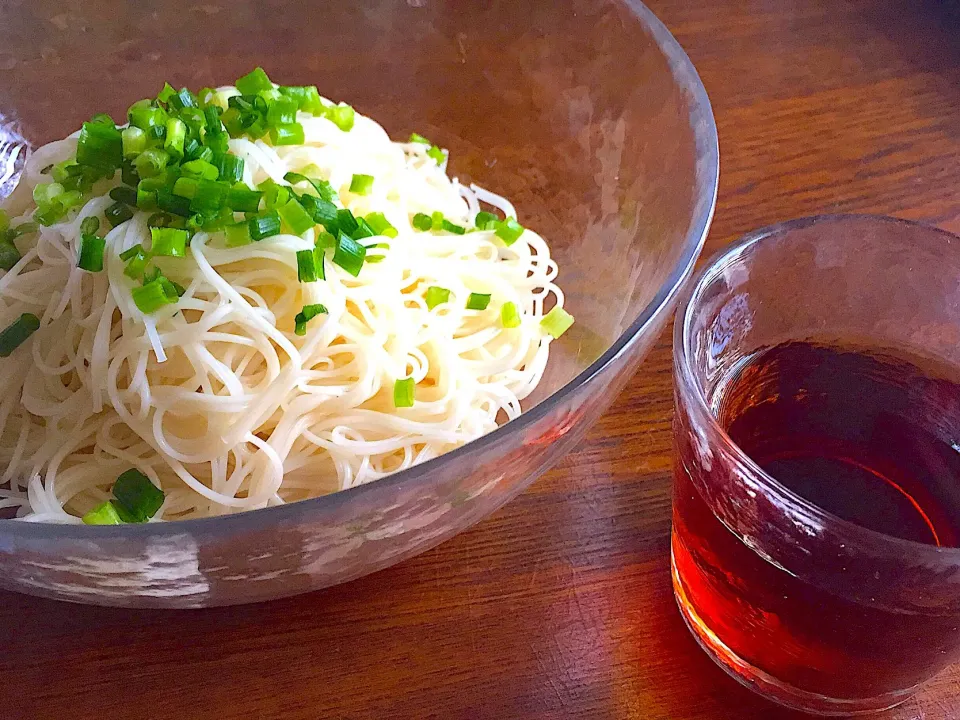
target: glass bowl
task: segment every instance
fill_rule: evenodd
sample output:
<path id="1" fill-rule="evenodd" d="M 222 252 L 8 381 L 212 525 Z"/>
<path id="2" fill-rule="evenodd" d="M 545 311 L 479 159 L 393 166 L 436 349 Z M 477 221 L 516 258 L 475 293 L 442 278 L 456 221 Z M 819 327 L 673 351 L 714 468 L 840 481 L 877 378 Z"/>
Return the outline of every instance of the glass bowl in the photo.
<path id="1" fill-rule="evenodd" d="M 35 0 L 7 3 L 0 9 L 0 192 L 9 193 L 23 159 L 13 149 L 41 144 L 71 133 L 96 111 L 122 118 L 131 101 L 155 94 L 165 81 L 194 88 L 227 83 L 259 64 L 283 84 L 317 84 L 325 96 L 348 102 L 383 124 L 394 138 L 418 131 L 451 150 L 450 174 L 500 192 L 515 202 L 521 221 L 546 237 L 561 269 L 559 283 L 578 322 L 553 348 L 545 377 L 520 418 L 451 453 L 376 482 L 313 500 L 218 518 L 120 527 L 57 526 L 0 520 L 0 587 L 64 600 L 124 606 L 195 607 L 261 601 L 330 586 L 381 569 L 434 546 L 493 512 L 527 486 L 577 442 L 628 380 L 659 335 L 702 247 L 714 209 L 718 177 L 718 141 L 709 102 L 694 68 L 673 37 L 648 9 L 635 0 L 578 0 L 544 3 L 370 0 L 318 3 L 267 1 L 144 2 Z"/>

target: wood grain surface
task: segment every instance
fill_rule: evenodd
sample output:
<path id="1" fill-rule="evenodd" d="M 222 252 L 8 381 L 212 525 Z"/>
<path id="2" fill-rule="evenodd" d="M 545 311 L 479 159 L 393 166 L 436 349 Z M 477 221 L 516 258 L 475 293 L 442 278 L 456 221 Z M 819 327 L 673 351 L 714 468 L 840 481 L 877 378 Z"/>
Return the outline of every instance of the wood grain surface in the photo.
<path id="1" fill-rule="evenodd" d="M 669 577 L 671 398 L 670 341 L 666 333 L 644 367 L 579 448 L 517 500 L 468 532 L 400 566 L 327 591 L 261 605 L 188 612 L 133 611 L 69 605 L 0 593 L 0 718 L 640 718 L 646 720 L 753 720 L 802 718 L 755 697 L 717 670 L 689 637 L 674 606 Z M 722 161 L 719 203 L 707 251 L 715 250 L 749 230 L 781 220 L 821 212 L 877 212 L 918 219 L 960 232 L 960 10 L 951 0 L 650 0 L 649 4 L 685 47 L 702 75 L 718 120 Z M 910 720 L 960 719 L 960 669 L 946 671 L 901 708 L 875 718 Z"/>

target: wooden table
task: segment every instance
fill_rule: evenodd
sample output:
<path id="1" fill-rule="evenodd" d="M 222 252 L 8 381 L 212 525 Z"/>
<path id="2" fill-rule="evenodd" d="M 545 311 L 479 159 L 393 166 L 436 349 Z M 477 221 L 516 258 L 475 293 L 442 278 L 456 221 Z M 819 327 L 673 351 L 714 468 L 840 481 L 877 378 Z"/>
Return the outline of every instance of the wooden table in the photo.
<path id="1" fill-rule="evenodd" d="M 438 548 L 388 571 L 327 591 L 262 605 L 189 612 L 129 611 L 69 605 L 0 593 L 0 716 L 7 718 L 641 718 L 645 720 L 753 720 L 802 717 L 757 699 L 718 670 L 689 637 L 674 606 L 669 577 L 671 376 L 669 335 L 665 335 L 641 371 L 576 452 L 495 516 Z M 746 231 L 780 220 L 821 212 L 883 212 L 960 230 L 960 10 L 952 0 L 651 0 L 652 7 L 686 47 L 710 92 L 719 126 L 722 162 L 719 205 L 707 249 L 717 249 Z M 940 675 L 915 699 L 882 718 L 940 720 L 960 717 L 960 668 Z"/>

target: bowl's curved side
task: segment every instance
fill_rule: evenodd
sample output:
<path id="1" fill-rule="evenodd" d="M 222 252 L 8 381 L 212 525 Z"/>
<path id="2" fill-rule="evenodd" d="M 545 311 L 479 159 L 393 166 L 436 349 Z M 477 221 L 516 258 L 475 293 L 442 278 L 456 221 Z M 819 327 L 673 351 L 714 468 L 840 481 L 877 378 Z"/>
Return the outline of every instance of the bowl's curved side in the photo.
<path id="1" fill-rule="evenodd" d="M 567 67 L 563 41 L 538 34 L 530 47 L 507 43 L 501 51 L 527 73 L 516 105 L 550 123 L 562 112 L 571 115 L 543 135 L 525 146 L 501 145 L 492 159 L 463 146 L 466 173 L 494 172 L 522 209 L 532 205 L 534 218 L 559 238 L 558 257 L 565 274 L 571 271 L 569 304 L 586 330 L 558 342 L 550 360 L 556 374 L 544 382 L 554 393 L 513 422 L 445 456 L 371 484 L 310 501 L 213 519 L 118 528 L 47 526 L 0 520 L 0 587 L 76 602 L 147 607 L 197 607 L 258 601 L 317 589 L 382 569 L 433 546 L 483 518 L 516 495 L 577 442 L 624 385 L 658 336 L 703 246 L 716 199 L 718 167 L 716 127 L 704 89 L 683 50 L 649 10 L 635 1 L 572 0 L 573 7 L 597 20 L 588 41 L 605 42 L 616 32 L 623 47 L 631 47 L 636 83 L 603 81 L 616 60 L 595 65 L 583 78 Z M 429 82 L 447 84 L 446 74 L 457 74 L 464 43 L 459 27 L 490 26 L 439 9 L 430 21 L 437 54 Z M 535 16 L 502 30 L 527 35 L 541 31 Z M 538 148 L 557 173 L 549 178 L 537 178 Z M 583 202 L 570 201 L 570 177 L 582 184 Z M 598 257 L 603 278 L 592 277 L 584 264 Z M 602 299 L 619 295 L 621 306 L 607 308 Z M 353 31 L 371 18 L 350 15 Z M 449 99 L 471 91 L 448 87 Z M 606 284 L 605 295 L 593 295 L 592 287 Z M 641 86 L 620 97 L 624 86 Z M 492 74 L 480 67 L 478 79 Z"/>

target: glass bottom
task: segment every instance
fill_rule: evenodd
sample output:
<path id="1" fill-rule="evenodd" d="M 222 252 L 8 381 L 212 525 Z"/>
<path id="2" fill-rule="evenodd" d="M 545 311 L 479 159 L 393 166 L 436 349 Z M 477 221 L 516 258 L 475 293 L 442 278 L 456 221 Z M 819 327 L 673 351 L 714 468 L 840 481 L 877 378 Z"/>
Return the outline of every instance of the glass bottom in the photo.
<path id="1" fill-rule="evenodd" d="M 671 570 L 675 597 L 681 614 L 688 628 L 701 647 L 712 660 L 742 685 L 762 696 L 785 707 L 823 716 L 847 716 L 873 713 L 892 708 L 904 702 L 916 691 L 916 687 L 889 693 L 874 698 L 840 699 L 809 692 L 783 682 L 746 661 L 735 653 L 703 622 L 688 599 L 671 550 Z"/>

